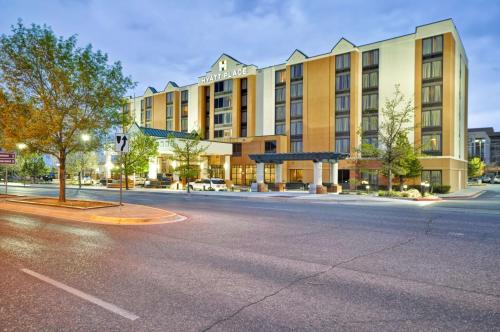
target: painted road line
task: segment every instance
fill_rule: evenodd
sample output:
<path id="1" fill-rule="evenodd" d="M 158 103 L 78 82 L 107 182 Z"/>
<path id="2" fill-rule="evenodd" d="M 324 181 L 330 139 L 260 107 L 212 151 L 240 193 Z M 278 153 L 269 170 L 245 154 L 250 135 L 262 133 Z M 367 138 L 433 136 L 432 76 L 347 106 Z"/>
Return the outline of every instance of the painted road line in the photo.
<path id="1" fill-rule="evenodd" d="M 116 306 L 112 304 L 99 299 L 93 296 L 66 285 L 50 278 L 28 269 L 23 268 L 21 271 L 36 278 L 65 291 L 80 298 L 97 305 L 107 310 L 119 315 L 132 321 L 140 318 L 134 314 Z"/>

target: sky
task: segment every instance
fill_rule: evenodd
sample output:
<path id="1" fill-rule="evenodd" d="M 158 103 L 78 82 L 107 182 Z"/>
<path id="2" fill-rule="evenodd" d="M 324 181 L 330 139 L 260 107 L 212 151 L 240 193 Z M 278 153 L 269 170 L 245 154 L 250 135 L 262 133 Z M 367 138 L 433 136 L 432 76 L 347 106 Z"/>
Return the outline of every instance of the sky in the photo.
<path id="1" fill-rule="evenodd" d="M 91 43 L 94 47 L 107 53 L 111 61 L 121 61 L 125 75 L 130 75 L 137 85 L 130 95 L 142 95 L 149 85 L 162 91 L 169 80 L 181 85 L 196 83 L 198 77 L 204 74 L 223 52 L 245 63 L 263 67 L 285 62 L 295 48 L 311 56 L 329 52 L 340 38 L 344 37 L 356 45 L 361 45 L 414 32 L 416 26 L 450 18 L 454 20 L 466 50 L 469 62 L 469 127 L 493 127 L 500 132 L 500 0 L 435 0 L 379 1 L 259 0 L 186 0 L 182 1 L 158 0 L 42 0 L 0 0 L 0 34 L 9 34 L 11 25 L 21 18 L 24 24 L 48 24 L 57 35 L 66 37 L 76 34 L 81 46 Z"/>

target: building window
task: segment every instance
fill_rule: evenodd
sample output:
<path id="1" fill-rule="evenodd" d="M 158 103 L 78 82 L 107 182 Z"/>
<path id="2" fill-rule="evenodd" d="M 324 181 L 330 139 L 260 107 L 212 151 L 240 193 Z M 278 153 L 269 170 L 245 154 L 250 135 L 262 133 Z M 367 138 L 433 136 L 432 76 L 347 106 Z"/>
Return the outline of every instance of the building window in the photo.
<path id="1" fill-rule="evenodd" d="M 285 121 L 286 116 L 286 112 L 285 105 L 276 105 L 275 108 L 275 121 Z M 302 103 L 299 104 L 302 105 Z"/>
<path id="2" fill-rule="evenodd" d="M 423 110 L 422 113 L 422 126 L 423 128 L 436 127 L 440 127 L 441 125 L 441 109 L 430 109 L 428 110 Z"/>
<path id="3" fill-rule="evenodd" d="M 424 133 L 422 136 L 422 151 L 425 153 L 431 154 L 435 154 L 441 152 L 441 134 L 439 133 Z"/>
<path id="4" fill-rule="evenodd" d="M 426 104 L 441 103 L 442 99 L 442 89 L 441 82 L 437 84 L 427 85 L 422 87 L 422 103 Z"/>
<path id="5" fill-rule="evenodd" d="M 426 56 L 430 55 L 441 54 L 443 50 L 443 37 L 444 36 L 441 35 L 432 37 L 424 39 L 423 40 L 423 55 Z"/>
<path id="6" fill-rule="evenodd" d="M 246 165 L 245 168 L 245 179 L 244 184 L 248 186 L 249 186 L 254 182 L 256 182 L 256 166 L 254 165 Z"/>
<path id="7" fill-rule="evenodd" d="M 378 66 L 379 62 L 379 50 L 377 49 L 378 50 L 374 50 L 363 52 L 362 58 L 362 62 L 363 68 L 368 67 Z"/>
<path id="8" fill-rule="evenodd" d="M 302 152 L 303 150 L 303 145 L 302 140 L 291 140 L 290 147 L 290 151 L 293 152 Z"/>
<path id="9" fill-rule="evenodd" d="M 167 104 L 172 103 L 173 103 L 173 96 L 174 98 L 173 92 L 170 92 L 166 94 L 166 100 Z"/>
<path id="10" fill-rule="evenodd" d="M 350 67 L 350 54 L 348 53 L 340 55 L 338 55 L 336 57 L 336 70 L 340 70 L 349 69 Z"/>
<path id="11" fill-rule="evenodd" d="M 349 153 L 349 138 L 336 138 L 335 147 L 335 151 L 339 153 Z"/>
<path id="12" fill-rule="evenodd" d="M 275 128 L 275 135 L 284 135 L 286 132 L 285 123 L 276 123 Z"/>
<path id="13" fill-rule="evenodd" d="M 247 85 L 248 83 L 247 78 L 242 78 L 241 81 L 241 89 L 242 91 L 247 90 Z"/>
<path id="14" fill-rule="evenodd" d="M 372 94 L 366 94 L 362 96 L 362 109 L 363 111 L 370 110 L 378 110 L 378 94 L 376 93 Z"/>
<path id="15" fill-rule="evenodd" d="M 378 71 L 370 71 L 372 72 L 364 73 L 363 72 L 362 79 L 362 88 L 364 89 L 368 89 L 377 88 L 378 86 Z"/>
<path id="16" fill-rule="evenodd" d="M 292 101 L 290 105 L 291 107 L 291 118 L 301 118 L 303 113 L 303 105 L 302 101 Z"/>
<path id="17" fill-rule="evenodd" d="M 224 136 L 224 130 L 214 130 L 214 138 L 223 138 Z"/>
<path id="18" fill-rule="evenodd" d="M 270 141 L 265 141 L 265 153 L 276 153 L 276 141 L 274 140 Z"/>
<path id="19" fill-rule="evenodd" d="M 264 179 L 265 183 L 274 183 L 275 181 L 275 165 L 273 164 L 265 164 L 264 171 Z"/>
<path id="20" fill-rule="evenodd" d="M 231 179 L 234 185 L 241 185 L 242 183 L 242 166 L 240 165 L 232 165 L 231 168 Z"/>
<path id="21" fill-rule="evenodd" d="M 350 107 L 350 95 L 348 94 L 346 95 L 336 96 L 336 112 L 340 112 L 349 111 Z"/>
<path id="22" fill-rule="evenodd" d="M 366 136 L 362 138 L 362 144 L 366 144 L 371 145 L 376 148 L 378 148 L 378 137 L 374 136 Z"/>
<path id="23" fill-rule="evenodd" d="M 231 155 L 236 156 L 241 156 L 242 154 L 242 144 L 240 143 L 233 143 L 232 150 L 233 154 Z"/>
<path id="24" fill-rule="evenodd" d="M 298 81 L 300 82 L 292 82 L 290 86 L 291 94 L 291 98 L 302 98 L 303 94 L 303 86 L 302 81 Z"/>
<path id="25" fill-rule="evenodd" d="M 231 125 L 232 121 L 232 116 L 231 112 L 223 112 L 225 113 L 220 113 L 214 114 L 214 125 Z"/>
<path id="26" fill-rule="evenodd" d="M 440 170 L 423 170 L 422 173 L 422 181 L 425 182 L 429 183 L 431 185 L 441 185 L 442 183 L 442 171 Z"/>
<path id="27" fill-rule="evenodd" d="M 285 87 L 277 87 L 275 90 L 275 102 L 278 103 L 285 102 L 286 100 L 286 96 Z"/>
<path id="28" fill-rule="evenodd" d="M 303 182 L 303 170 L 301 169 L 289 169 L 289 176 L 288 178 L 289 182 L 296 183 L 298 182 L 299 183 Z"/>
<path id="29" fill-rule="evenodd" d="M 231 96 L 223 96 L 225 97 L 214 98 L 214 107 L 215 109 L 224 108 L 230 108 L 231 106 L 231 100 L 232 100 Z"/>
<path id="30" fill-rule="evenodd" d="M 275 72 L 275 84 L 285 84 L 286 82 L 286 71 L 284 70 L 279 70 Z"/>
<path id="31" fill-rule="evenodd" d="M 217 93 L 227 93 L 232 92 L 232 87 L 233 83 L 231 79 L 227 80 L 221 81 L 218 82 L 215 82 L 214 87 L 214 92 Z"/>
<path id="32" fill-rule="evenodd" d="M 291 75 L 291 80 L 300 79 L 303 77 L 303 71 L 302 73 L 303 65 L 301 64 L 295 64 L 297 65 L 293 65 L 290 67 Z"/>
<path id="33" fill-rule="evenodd" d="M 378 184 L 378 170 L 368 170 L 364 171 L 361 171 L 361 184 L 364 185 L 372 185 L 377 186 Z"/>
<path id="34" fill-rule="evenodd" d="M 146 108 L 148 108 L 152 107 L 152 97 L 146 97 Z"/>
<path id="35" fill-rule="evenodd" d="M 362 131 L 365 132 L 377 131 L 378 129 L 378 115 L 374 114 L 376 115 L 364 115 L 362 118 Z"/>
<path id="36" fill-rule="evenodd" d="M 341 117 L 336 117 L 335 122 L 336 133 L 345 133 L 349 132 L 349 118 L 348 116 L 345 116 Z"/>
<path id="37" fill-rule="evenodd" d="M 336 77 L 336 91 L 340 91 L 349 90 L 350 88 L 350 73 L 344 73 L 340 74 L 337 74 Z"/>
<path id="38" fill-rule="evenodd" d="M 302 120 L 291 120 L 290 125 L 290 134 L 293 136 L 298 136 L 302 135 L 303 127 L 303 125 Z"/>
<path id="39" fill-rule="evenodd" d="M 188 90 L 185 90 L 181 91 L 181 103 L 187 103 L 188 101 Z"/>
<path id="40" fill-rule="evenodd" d="M 435 60 L 433 61 L 429 61 L 423 62 L 422 67 L 422 76 L 424 80 L 427 79 L 432 79 L 441 78 L 442 76 L 442 60 Z"/>

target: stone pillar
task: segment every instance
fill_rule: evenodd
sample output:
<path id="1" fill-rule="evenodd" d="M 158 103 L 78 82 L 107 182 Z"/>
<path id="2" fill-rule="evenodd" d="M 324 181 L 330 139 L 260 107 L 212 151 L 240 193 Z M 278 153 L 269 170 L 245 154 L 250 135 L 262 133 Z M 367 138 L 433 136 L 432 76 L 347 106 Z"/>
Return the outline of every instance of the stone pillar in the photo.
<path id="1" fill-rule="evenodd" d="M 276 163 L 275 166 L 275 183 L 276 191 L 283 192 L 285 188 L 285 184 L 283 182 L 283 164 L 281 163 Z"/>
<path id="2" fill-rule="evenodd" d="M 338 183 L 338 161 L 334 162 L 330 162 L 330 185 L 327 189 L 328 192 L 339 193 L 341 192 L 341 188 L 342 188 Z"/>
<path id="3" fill-rule="evenodd" d="M 208 173 L 208 158 L 204 157 L 201 157 L 200 168 L 200 178 L 208 178 L 209 174 Z"/>
<path id="4" fill-rule="evenodd" d="M 226 157 L 225 155 L 224 168 L 224 180 L 228 181 L 229 179 L 230 181 L 230 157 L 228 154 Z"/>
<path id="5" fill-rule="evenodd" d="M 313 166 L 313 181 L 314 182 L 309 185 L 309 193 L 315 194 L 318 193 L 326 193 L 326 191 L 324 187 L 323 188 L 322 171 L 322 162 L 318 161 L 314 161 Z"/>
<path id="6" fill-rule="evenodd" d="M 157 179 L 157 158 L 155 157 L 149 159 L 148 176 L 149 179 Z"/>
<path id="7" fill-rule="evenodd" d="M 256 178 L 257 182 L 256 183 L 252 183 L 251 190 L 251 191 L 258 192 L 264 192 L 268 191 L 268 187 L 267 186 L 264 182 L 264 163 L 257 163 L 256 166 Z"/>

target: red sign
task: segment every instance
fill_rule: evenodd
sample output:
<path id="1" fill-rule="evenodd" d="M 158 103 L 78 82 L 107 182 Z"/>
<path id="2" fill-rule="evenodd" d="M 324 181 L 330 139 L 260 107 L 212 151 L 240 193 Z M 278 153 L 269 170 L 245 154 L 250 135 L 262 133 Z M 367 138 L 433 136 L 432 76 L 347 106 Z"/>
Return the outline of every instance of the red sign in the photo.
<path id="1" fill-rule="evenodd" d="M 16 154 L 14 153 L 10 153 L 0 152 L 0 159 L 14 159 L 16 158 Z"/>
<path id="2" fill-rule="evenodd" d="M 15 159 L 0 159 L 0 165 L 4 164 L 11 165 L 16 163 Z"/>

